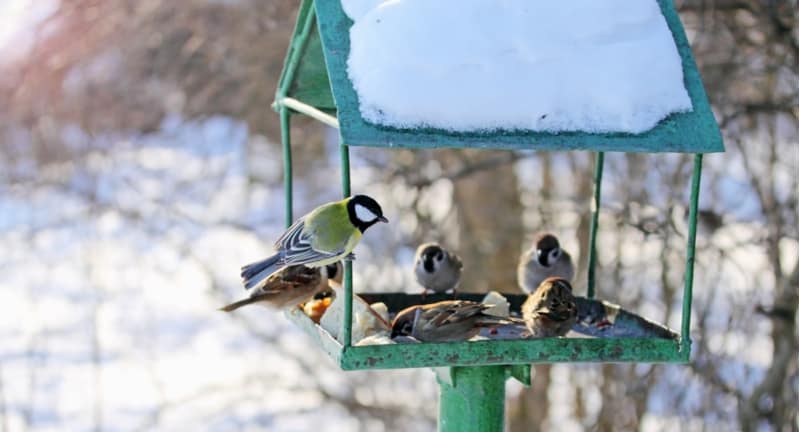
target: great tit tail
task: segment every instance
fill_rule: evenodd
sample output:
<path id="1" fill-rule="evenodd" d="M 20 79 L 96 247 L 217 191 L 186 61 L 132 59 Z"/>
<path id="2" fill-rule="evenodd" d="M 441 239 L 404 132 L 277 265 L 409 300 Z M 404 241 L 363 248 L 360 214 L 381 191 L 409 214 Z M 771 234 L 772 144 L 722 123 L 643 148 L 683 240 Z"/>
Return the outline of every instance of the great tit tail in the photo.
<path id="1" fill-rule="evenodd" d="M 276 254 L 263 260 L 246 265 L 241 268 L 241 275 L 245 288 L 249 290 L 253 287 L 259 284 L 281 268 L 280 258 L 281 259 L 280 253 L 276 253 Z"/>

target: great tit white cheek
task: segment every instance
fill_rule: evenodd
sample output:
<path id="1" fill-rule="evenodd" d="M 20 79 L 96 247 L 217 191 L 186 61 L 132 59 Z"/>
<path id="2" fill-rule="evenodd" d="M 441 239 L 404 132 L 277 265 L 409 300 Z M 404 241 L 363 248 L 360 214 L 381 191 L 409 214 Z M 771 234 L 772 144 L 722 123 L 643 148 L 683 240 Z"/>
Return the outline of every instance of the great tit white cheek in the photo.
<path id="1" fill-rule="evenodd" d="M 356 204 L 355 207 L 356 215 L 358 219 L 364 222 L 371 222 L 377 220 L 378 216 L 368 209 L 360 204 Z"/>

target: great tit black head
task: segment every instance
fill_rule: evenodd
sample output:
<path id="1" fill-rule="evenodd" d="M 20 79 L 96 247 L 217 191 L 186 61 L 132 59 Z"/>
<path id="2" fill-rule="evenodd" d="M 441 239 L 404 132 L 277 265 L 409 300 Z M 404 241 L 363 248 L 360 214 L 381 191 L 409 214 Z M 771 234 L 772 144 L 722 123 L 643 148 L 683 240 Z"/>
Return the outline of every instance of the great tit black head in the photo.
<path id="1" fill-rule="evenodd" d="M 369 227 L 378 222 L 388 223 L 388 220 L 383 216 L 383 212 L 379 204 L 375 200 L 368 196 L 364 195 L 354 195 L 347 203 L 347 207 L 348 213 L 351 223 L 359 229 L 362 233 Z"/>
<path id="2" fill-rule="evenodd" d="M 548 233 L 546 233 L 539 236 L 536 242 L 536 247 L 537 259 L 540 264 L 545 267 L 550 266 L 558 259 L 561 253 L 559 242 L 555 236 Z"/>

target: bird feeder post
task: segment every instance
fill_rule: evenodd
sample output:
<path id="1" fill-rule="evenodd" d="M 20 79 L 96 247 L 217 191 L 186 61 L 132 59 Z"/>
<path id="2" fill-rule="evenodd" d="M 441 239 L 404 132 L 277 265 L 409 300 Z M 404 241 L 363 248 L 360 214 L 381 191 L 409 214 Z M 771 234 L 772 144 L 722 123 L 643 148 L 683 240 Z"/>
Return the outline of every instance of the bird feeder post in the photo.
<path id="1" fill-rule="evenodd" d="M 695 154 L 691 187 L 688 223 L 687 251 L 681 326 L 681 343 L 680 350 L 688 358 L 691 348 L 690 326 L 695 254 L 697 219 L 697 214 L 702 166 L 702 153 Z"/>
<path id="2" fill-rule="evenodd" d="M 449 368 L 450 380 L 438 376 L 440 393 L 438 427 L 439 431 L 504 431 L 504 421 L 506 366 L 481 366 L 479 367 L 453 367 Z"/>
<path id="3" fill-rule="evenodd" d="M 344 348 L 352 346 L 352 305 L 353 299 L 352 276 L 352 261 L 344 260 L 344 267 L 343 283 L 344 295 L 344 300 L 343 327 L 342 332 Z M 343 197 L 348 197 L 351 193 L 349 147 L 345 144 L 341 142 L 340 147 L 341 171 Z"/>
<path id="4" fill-rule="evenodd" d="M 292 182 L 293 178 L 292 169 L 292 161 L 290 127 L 290 114 L 287 107 L 280 107 L 280 117 L 284 176 L 285 210 L 285 227 L 290 227 L 293 222 L 293 191 Z"/>
<path id="5" fill-rule="evenodd" d="M 590 231 L 590 238 L 589 257 L 587 279 L 587 298 L 592 299 L 595 295 L 596 244 L 596 240 L 598 228 L 600 207 L 602 178 L 604 163 L 604 152 L 597 152 L 595 163 L 594 188 L 593 200 L 591 204 L 592 217 Z"/>

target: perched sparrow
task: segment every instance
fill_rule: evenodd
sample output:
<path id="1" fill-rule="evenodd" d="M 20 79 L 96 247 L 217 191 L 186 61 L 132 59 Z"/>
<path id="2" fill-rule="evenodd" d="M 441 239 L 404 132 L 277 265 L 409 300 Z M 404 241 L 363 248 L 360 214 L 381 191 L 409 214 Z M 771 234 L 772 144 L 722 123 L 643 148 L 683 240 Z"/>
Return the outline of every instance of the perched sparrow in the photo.
<path id="1" fill-rule="evenodd" d="M 521 256 L 517 272 L 518 283 L 523 292 L 532 293 L 547 277 L 559 277 L 571 281 L 574 276 L 574 267 L 570 255 L 560 247 L 558 240 L 552 233 L 539 233 L 536 238 L 533 247 Z"/>
<path id="2" fill-rule="evenodd" d="M 427 342 L 443 342 L 468 340 L 478 334 L 482 328 L 500 326 L 519 322 L 519 319 L 514 319 L 488 315 L 483 312 L 493 306 L 471 301 L 459 300 L 453 300 L 428 304 L 411 306 L 399 312 L 392 322 L 391 338 L 399 336 L 410 336 L 420 341 Z"/>
<path id="3" fill-rule="evenodd" d="M 324 204 L 297 220 L 278 240 L 274 246 L 276 253 L 266 259 L 243 266 L 240 272 L 246 290 L 263 284 L 270 275 L 287 266 L 298 265 L 305 265 L 309 267 L 319 267 L 335 263 L 343 259 L 353 259 L 352 251 L 361 239 L 363 233 L 376 222 L 389 222 L 383 215 L 380 205 L 373 198 L 363 195 L 356 195 L 340 201 Z"/>
<path id="4" fill-rule="evenodd" d="M 248 297 L 221 308 L 222 311 L 231 312 L 245 305 L 260 303 L 277 308 L 284 308 L 296 305 L 323 291 L 330 290 L 329 279 L 341 283 L 343 273 L 341 261 L 318 268 L 313 268 L 302 265 L 289 266 L 269 276 L 265 283 L 250 290 Z"/>
<path id="5" fill-rule="evenodd" d="M 522 306 L 522 314 L 526 325 L 532 337 L 549 337 L 565 335 L 577 321 L 577 307 L 570 283 L 566 279 L 552 277 L 547 279 L 538 287 L 534 293 L 529 295 Z"/>
<path id="6" fill-rule="evenodd" d="M 455 291 L 460 278 L 463 265 L 459 257 L 453 253 L 446 250 L 436 243 L 427 243 L 419 246 L 416 253 L 415 266 L 415 275 L 418 283 L 424 287 L 423 295 L 430 291 L 436 293 L 445 292 L 449 290 Z"/>

